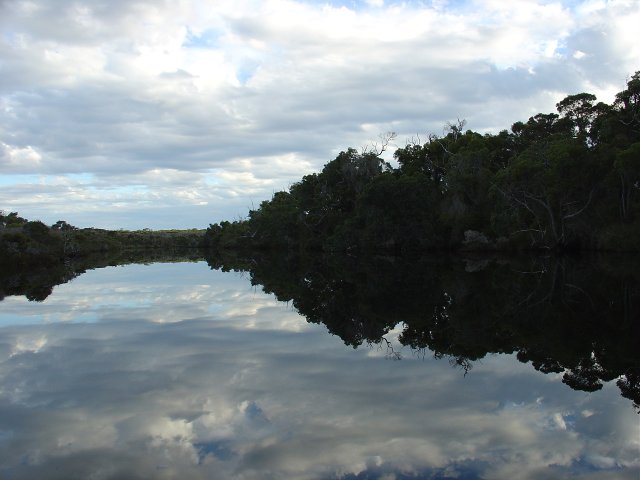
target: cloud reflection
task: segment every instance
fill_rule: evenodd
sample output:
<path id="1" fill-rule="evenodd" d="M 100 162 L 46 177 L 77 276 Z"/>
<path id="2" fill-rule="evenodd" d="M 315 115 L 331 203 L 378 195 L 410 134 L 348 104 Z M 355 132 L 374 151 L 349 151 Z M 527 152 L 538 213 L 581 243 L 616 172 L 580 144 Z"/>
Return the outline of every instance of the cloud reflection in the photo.
<path id="1" fill-rule="evenodd" d="M 16 320 L 1 329 L 0 342 L 0 476 L 10 478 L 278 478 L 314 479 L 327 478 L 544 478 L 573 475 L 577 478 L 638 478 L 638 416 L 611 385 L 592 395 L 566 388 L 557 378 L 539 373 L 505 354 L 487 357 L 467 376 L 440 360 L 405 357 L 400 363 L 388 360 L 365 347 L 355 350 L 344 346 L 339 338 L 327 335 L 323 326 L 307 324 L 294 310 L 253 289 L 241 275 L 209 271 L 205 264 L 168 264 L 95 270 L 55 289 L 53 295 L 41 304 L 4 303 Z"/>

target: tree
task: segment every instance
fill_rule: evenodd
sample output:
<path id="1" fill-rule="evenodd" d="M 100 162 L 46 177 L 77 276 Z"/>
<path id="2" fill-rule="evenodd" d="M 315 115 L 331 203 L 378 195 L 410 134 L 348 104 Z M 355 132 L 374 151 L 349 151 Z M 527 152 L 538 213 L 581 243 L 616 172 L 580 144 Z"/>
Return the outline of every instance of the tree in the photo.
<path id="1" fill-rule="evenodd" d="M 640 133 L 638 130 L 638 126 L 640 126 L 640 71 L 636 71 L 631 77 L 627 83 L 627 88 L 616 95 L 616 99 L 614 103 L 616 110 L 622 114 L 620 120 L 624 124 L 635 129 L 636 133 Z"/>
<path id="2" fill-rule="evenodd" d="M 397 175 L 386 173 L 373 179 L 358 200 L 353 217 L 344 227 L 340 233 L 342 236 L 339 242 L 352 246 L 356 245 L 363 250 L 379 249 L 401 251 L 443 247 L 446 243 L 446 231 L 440 223 L 438 216 L 439 204 L 443 195 L 425 174 L 405 175 Z"/>
<path id="3" fill-rule="evenodd" d="M 19 216 L 17 212 L 11 212 L 5 215 L 4 212 L 0 212 L 0 227 L 5 227 L 10 228 L 19 227 L 27 223 L 27 220 Z"/>
<path id="4" fill-rule="evenodd" d="M 596 111 L 593 103 L 596 99 L 595 95 L 587 93 L 579 93 L 581 94 L 571 95 L 556 104 L 557 110 L 564 118 L 569 120 L 574 131 L 575 136 L 582 142 L 587 142 L 589 138 L 592 123 L 596 116 Z"/>
<path id="5" fill-rule="evenodd" d="M 65 221 L 61 220 L 60 220 L 51 226 L 51 230 L 58 231 L 67 232 L 75 230 L 78 228 L 74 226 Z"/>
<path id="6" fill-rule="evenodd" d="M 296 198 L 288 192 L 280 191 L 275 193 L 270 201 L 263 201 L 259 209 L 250 211 L 248 224 L 250 232 L 250 237 L 253 244 L 265 247 L 293 247 L 299 244 L 299 223 L 300 209 Z"/>
<path id="7" fill-rule="evenodd" d="M 619 185 L 620 211 L 621 219 L 625 222 L 629 222 L 634 219 L 634 214 L 637 209 L 637 199 L 640 193 L 640 141 L 632 145 L 628 148 L 618 152 L 614 164 L 614 171 L 617 175 L 620 181 Z"/>
<path id="8" fill-rule="evenodd" d="M 466 121 L 462 120 L 446 124 L 442 136 L 430 135 L 425 143 L 413 138 L 393 154 L 399 165 L 395 170 L 380 157 L 396 134 L 389 133 L 380 137 L 380 143 L 359 152 L 352 148 L 342 151 L 318 173 L 306 176 L 287 191 L 278 192 L 251 212 L 245 226 L 231 225 L 225 231 L 242 233 L 240 244 L 267 245 L 301 249 L 402 248 L 468 247 L 463 235 L 469 231 L 482 232 L 488 247 L 506 245 L 517 248 L 606 248 L 635 250 L 640 228 L 638 223 L 640 179 L 640 72 L 635 73 L 612 105 L 597 103 L 594 95 L 586 93 L 571 94 L 556 104 L 558 113 L 539 113 L 495 135 L 464 130 Z M 491 243 L 487 237 L 498 239 Z"/>
<path id="9" fill-rule="evenodd" d="M 552 113 L 546 114 L 540 113 L 528 119 L 527 123 L 517 122 L 512 125 L 511 129 L 515 139 L 514 145 L 518 154 L 522 152 L 536 143 L 547 142 L 554 136 L 561 135 L 570 135 L 571 131 L 569 124 L 560 120 L 560 115 Z"/>
<path id="10" fill-rule="evenodd" d="M 548 144 L 535 144 L 517 157 L 510 166 L 496 174 L 494 187 L 502 196 L 511 212 L 512 217 L 511 226 L 512 230 L 504 233 L 510 236 L 526 233 L 530 235 L 531 245 L 535 247 L 560 248 L 575 244 L 579 241 L 575 228 L 576 222 L 584 216 L 596 195 L 602 175 L 599 166 L 584 145 L 573 139 L 558 139 Z"/>

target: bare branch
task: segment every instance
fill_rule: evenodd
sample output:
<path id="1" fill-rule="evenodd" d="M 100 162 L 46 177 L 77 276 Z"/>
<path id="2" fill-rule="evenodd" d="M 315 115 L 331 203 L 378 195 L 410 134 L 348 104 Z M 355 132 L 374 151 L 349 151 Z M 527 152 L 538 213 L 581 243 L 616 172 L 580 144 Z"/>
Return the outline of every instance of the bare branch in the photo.
<path id="1" fill-rule="evenodd" d="M 589 205 L 592 199 L 592 194 L 593 196 L 594 189 L 592 189 L 589 194 L 589 197 L 585 205 L 579 210 L 571 214 L 567 215 L 564 216 L 563 219 L 566 219 L 574 217 L 578 215 L 584 211 Z"/>
<path id="2" fill-rule="evenodd" d="M 376 154 L 374 155 L 379 156 L 386 151 L 391 142 L 397 138 L 397 133 L 390 131 L 388 132 L 379 134 L 378 136 L 380 143 L 374 142 L 370 145 L 361 147 L 361 154 L 363 155 L 371 153 Z"/>
<path id="3" fill-rule="evenodd" d="M 451 122 L 447 122 L 443 130 L 444 133 L 452 133 L 457 140 L 462 134 L 467 121 L 464 119 L 457 118 L 457 122 L 455 124 Z"/>
<path id="4" fill-rule="evenodd" d="M 422 144 L 420 134 L 416 134 L 416 135 L 409 138 L 405 140 L 405 147 L 414 146 L 421 146 Z"/>

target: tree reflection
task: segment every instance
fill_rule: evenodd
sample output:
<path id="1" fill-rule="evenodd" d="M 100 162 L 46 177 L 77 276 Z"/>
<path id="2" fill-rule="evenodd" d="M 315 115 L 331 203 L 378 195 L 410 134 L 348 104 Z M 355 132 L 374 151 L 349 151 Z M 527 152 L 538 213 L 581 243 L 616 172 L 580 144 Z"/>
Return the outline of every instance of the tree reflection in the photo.
<path id="1" fill-rule="evenodd" d="M 261 285 L 264 291 L 292 304 L 310 322 L 325 325 L 330 332 L 355 348 L 363 344 L 390 347 L 385 335 L 397 326 L 401 326 L 400 343 L 419 353 L 429 351 L 437 358 L 447 358 L 468 373 L 476 361 L 491 353 L 516 353 L 519 360 L 542 372 L 563 374 L 563 382 L 574 389 L 592 392 L 602 388 L 604 383 L 616 380 L 622 394 L 640 410 L 640 322 L 639 258 L 634 257 L 595 256 L 587 258 L 557 257 L 507 257 L 479 258 L 442 257 L 398 258 L 394 257 L 274 256 L 265 255 L 258 257 L 219 257 L 207 259 L 212 269 L 249 271 L 252 284 Z M 400 358 L 399 352 L 392 350 L 391 358 Z"/>
<path id="2" fill-rule="evenodd" d="M 317 255 L 292 256 L 257 254 L 211 257 L 206 260 L 212 269 L 249 272 L 251 283 L 289 303 L 310 322 L 325 325 L 329 332 L 354 348 L 364 345 L 379 347 L 388 358 L 401 359 L 403 354 L 385 337 L 394 329 L 399 329 L 398 341 L 418 356 L 432 355 L 446 360 L 468 373 L 476 361 L 491 353 L 515 353 L 521 362 L 528 363 L 541 372 L 561 374 L 563 382 L 574 389 L 592 392 L 601 389 L 604 383 L 615 381 L 622 394 L 640 410 L 640 278 L 640 258 L 632 256 L 557 257 L 457 257 L 432 255 L 420 257 L 364 257 Z M 29 300 L 42 301 L 50 295 L 55 285 L 66 282 L 89 269 L 119 264 L 199 260 L 201 252 L 194 251 L 180 256 L 144 255 L 130 253 L 117 256 L 85 257 L 74 262 L 40 269 L 4 269 L 0 274 L 0 300 L 9 295 L 25 295 Z"/>
<path id="3" fill-rule="evenodd" d="M 203 259 L 200 250 L 194 249 L 177 254 L 173 253 L 169 254 L 160 250 L 156 251 L 124 251 L 113 253 L 101 253 L 39 265 L 4 264 L 0 270 L 0 301 L 9 296 L 24 296 L 30 301 L 42 302 L 51 294 L 55 286 L 66 283 L 89 270 L 110 266 L 123 265 L 135 263 L 176 262 L 197 261 Z"/>

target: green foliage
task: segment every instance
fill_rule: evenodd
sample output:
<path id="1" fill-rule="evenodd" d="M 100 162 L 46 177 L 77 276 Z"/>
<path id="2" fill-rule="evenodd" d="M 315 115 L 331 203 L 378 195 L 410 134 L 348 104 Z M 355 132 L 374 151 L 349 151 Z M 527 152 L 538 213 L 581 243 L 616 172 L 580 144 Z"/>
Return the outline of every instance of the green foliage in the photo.
<path id="1" fill-rule="evenodd" d="M 39 242 L 44 242 L 51 237 L 51 233 L 49 228 L 43 223 L 39 221 L 29 221 L 22 226 L 23 233 L 32 239 Z"/>
<path id="2" fill-rule="evenodd" d="M 18 216 L 17 212 L 11 212 L 6 214 L 0 210 L 0 228 L 16 228 L 20 227 L 26 223 L 27 223 L 27 220 L 23 218 Z"/>
<path id="3" fill-rule="evenodd" d="M 66 232 L 76 230 L 78 228 L 62 220 L 60 220 L 51 226 L 51 230 Z"/>
<path id="4" fill-rule="evenodd" d="M 625 141 L 630 144 L 640 141 L 640 71 L 636 71 L 627 83 L 627 88 L 616 95 L 616 99 L 613 105 L 617 122 L 617 126 L 619 129 L 619 139 L 624 142 Z"/>
<path id="5" fill-rule="evenodd" d="M 64 221 L 59 221 L 50 227 L 39 221 L 29 221 L 22 218 L 14 212 L 0 217 L 0 264 L 4 265 L 23 266 L 40 264 L 49 266 L 61 263 L 72 257 L 84 256 L 98 252 L 120 252 L 162 250 L 166 253 L 203 247 L 204 231 L 195 230 L 153 231 L 149 230 L 135 231 L 113 231 L 89 228 L 80 230 Z"/>
<path id="6" fill-rule="evenodd" d="M 574 135 L 582 142 L 586 142 L 589 137 L 592 123 L 598 113 L 593 104 L 597 96 L 586 93 L 581 93 L 568 96 L 556 105 L 558 111 L 565 119 L 569 121 L 574 131 Z"/>
<path id="7" fill-rule="evenodd" d="M 444 136 L 430 135 L 425 143 L 413 141 L 394 152 L 397 168 L 390 167 L 374 152 L 359 152 L 349 147 L 326 165 L 320 173 L 305 176 L 287 191 L 278 192 L 250 213 L 246 220 L 212 226 L 207 233 L 207 245 L 212 248 L 274 248 L 290 250 L 372 250 L 401 251 L 418 249 L 473 248 L 469 238 L 483 239 L 483 249 L 505 248 L 556 249 L 628 248 L 616 232 L 634 231 L 640 219 L 640 72 L 636 72 L 612 105 L 597 103 L 594 95 L 586 93 L 571 94 L 556 104 L 558 113 L 540 113 L 495 135 L 464 131 L 465 122 L 449 123 Z"/>
<path id="8" fill-rule="evenodd" d="M 363 193 L 359 196 L 354 214 L 339 232 L 342 238 L 334 239 L 335 249 L 345 245 L 344 239 L 351 239 L 347 247 L 363 249 L 390 250 L 396 251 L 421 250 L 445 246 L 445 241 L 442 237 L 443 230 L 438 217 L 438 205 L 442 198 L 442 194 L 427 175 L 419 173 L 414 175 L 395 175 L 388 172 L 372 180 Z"/>
<path id="9" fill-rule="evenodd" d="M 540 114 L 530 117 L 526 124 L 521 122 L 517 122 L 513 124 L 511 129 L 515 138 L 516 152 L 520 152 L 536 144 L 543 143 L 555 136 L 568 136 L 571 132 L 571 127 L 570 123 L 561 121 L 559 115 L 554 113 L 544 114 Z"/>
<path id="10" fill-rule="evenodd" d="M 274 194 L 272 200 L 263 202 L 258 210 L 250 212 L 250 223 L 252 234 L 258 235 L 261 245 L 265 247 L 292 247 L 298 243 L 298 235 L 299 225 L 298 218 L 300 210 L 296 197 L 290 193 L 281 191 Z"/>
<path id="11" fill-rule="evenodd" d="M 217 249 L 240 248 L 247 245 L 250 233 L 247 221 L 237 221 L 233 222 L 223 221 L 218 224 L 211 224 L 205 231 L 203 243 L 206 248 L 213 249 Z"/>
<path id="12" fill-rule="evenodd" d="M 640 142 L 636 142 L 627 148 L 617 152 L 613 167 L 613 172 L 615 176 L 619 178 L 620 202 L 619 200 L 620 212 L 620 216 L 623 222 L 628 223 L 638 218 L 640 211 L 639 199 L 640 195 Z"/>
<path id="13" fill-rule="evenodd" d="M 534 246 L 550 248 L 574 246 L 586 240 L 581 236 L 586 232 L 579 226 L 584 222 L 588 222 L 589 208 L 602 187 L 601 183 L 605 173 L 604 165 L 577 139 L 555 137 L 544 143 L 535 143 L 515 158 L 509 167 L 498 172 L 495 177 L 495 187 L 501 194 L 512 216 L 512 221 L 503 223 L 500 234 L 511 235 L 517 232 L 532 234 Z"/>
<path id="14" fill-rule="evenodd" d="M 48 264 L 53 262 L 62 255 L 63 246 L 61 238 L 50 230 L 45 224 L 39 221 L 28 221 L 20 217 L 14 212 L 4 218 L 5 225 L 0 231 L 0 264 L 8 264 L 12 263 L 23 264 Z"/>

